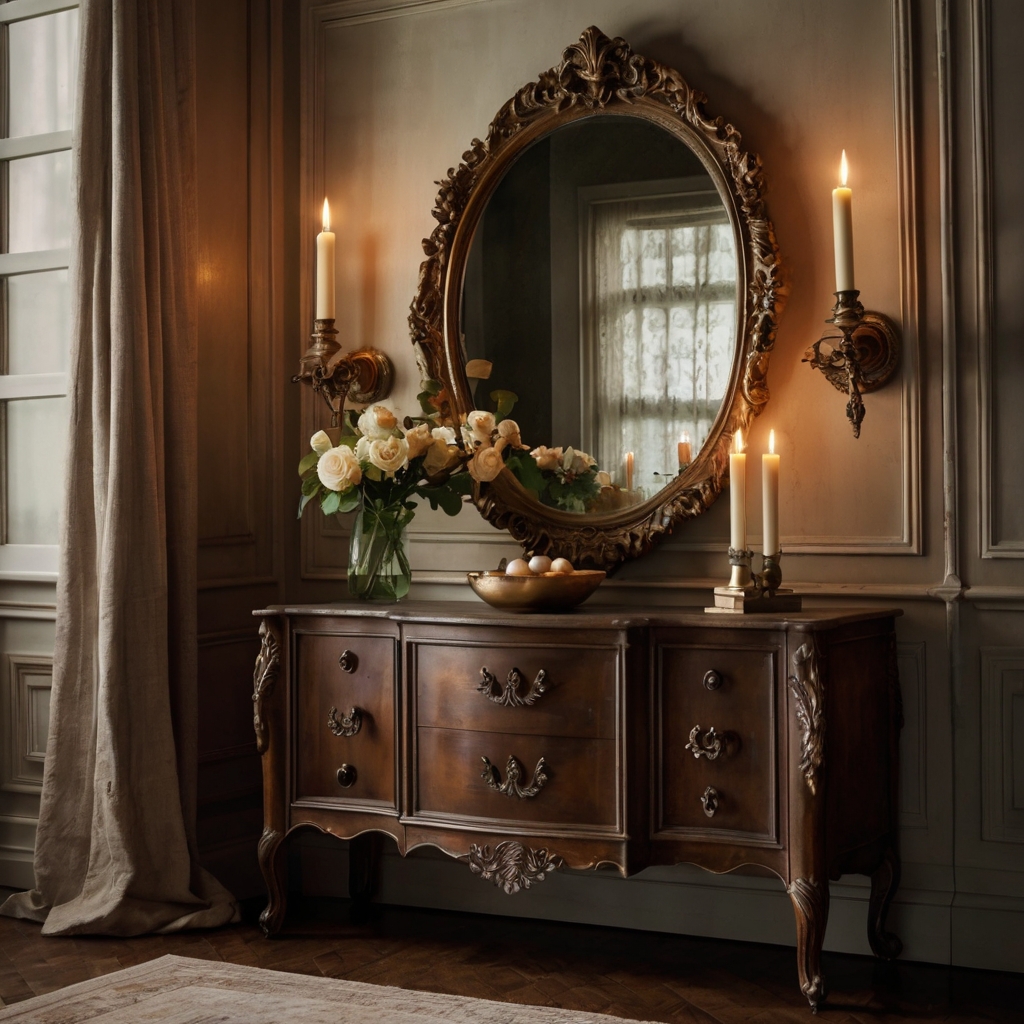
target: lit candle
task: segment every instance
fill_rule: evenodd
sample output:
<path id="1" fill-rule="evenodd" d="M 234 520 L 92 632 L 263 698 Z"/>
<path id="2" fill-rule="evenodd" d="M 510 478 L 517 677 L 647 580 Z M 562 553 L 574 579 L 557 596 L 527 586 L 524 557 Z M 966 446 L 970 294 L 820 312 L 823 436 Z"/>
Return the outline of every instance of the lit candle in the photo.
<path id="1" fill-rule="evenodd" d="M 745 501 L 746 489 L 745 485 L 746 459 L 741 430 L 737 429 L 734 441 L 734 448 L 729 457 L 730 479 L 730 516 L 731 528 L 730 547 L 737 551 L 746 551 L 746 522 Z"/>
<path id="2" fill-rule="evenodd" d="M 684 469 L 692 460 L 692 448 L 689 432 L 684 430 L 681 435 L 681 439 L 677 444 L 678 459 L 679 467 Z"/>
<path id="3" fill-rule="evenodd" d="M 631 492 L 633 488 L 634 464 L 634 452 L 627 452 L 625 458 L 626 484 L 626 488 L 627 492 Z"/>
<path id="4" fill-rule="evenodd" d="M 763 530 L 763 551 L 766 556 L 773 556 L 778 554 L 780 550 L 778 519 L 778 505 L 780 458 L 775 452 L 774 430 L 770 430 L 769 439 L 769 452 L 762 455 Z"/>
<path id="5" fill-rule="evenodd" d="M 846 187 L 848 175 L 848 166 L 845 151 L 843 149 L 840 170 L 840 186 L 833 190 L 834 246 L 835 252 L 836 292 L 855 290 L 852 223 L 852 189 Z"/>
<path id="6" fill-rule="evenodd" d="M 330 231 L 330 212 L 328 202 L 325 197 L 323 208 L 323 229 L 316 237 L 316 319 L 335 319 L 335 234 Z"/>

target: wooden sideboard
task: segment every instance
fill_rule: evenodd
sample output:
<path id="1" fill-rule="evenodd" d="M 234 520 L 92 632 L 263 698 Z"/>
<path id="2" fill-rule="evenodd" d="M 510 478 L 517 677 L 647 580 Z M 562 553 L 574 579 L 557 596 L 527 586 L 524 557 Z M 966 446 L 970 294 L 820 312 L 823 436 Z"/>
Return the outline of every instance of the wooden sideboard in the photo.
<path id="1" fill-rule="evenodd" d="M 868 935 L 876 955 L 896 957 L 902 946 L 883 926 L 900 875 L 896 843 L 898 733 L 902 725 L 893 610 L 744 615 L 597 607 L 561 615 L 508 615 L 474 603 L 407 603 L 397 605 L 283 606 L 259 610 L 262 645 L 254 676 L 254 723 L 264 774 L 264 829 L 258 853 L 270 900 L 260 922 L 268 935 L 279 930 L 286 908 L 284 841 L 295 830 L 310 826 L 354 843 L 350 883 L 357 896 L 371 885 L 379 835 L 391 836 L 402 853 L 426 843 L 468 863 L 469 870 L 511 894 L 541 882 L 552 869 L 614 865 L 626 877 L 650 865 L 689 862 L 715 872 L 751 869 L 779 876 L 791 898 L 797 925 L 799 982 L 813 1009 L 824 997 L 820 953 L 829 907 L 828 879 L 852 872 L 871 875 Z"/>

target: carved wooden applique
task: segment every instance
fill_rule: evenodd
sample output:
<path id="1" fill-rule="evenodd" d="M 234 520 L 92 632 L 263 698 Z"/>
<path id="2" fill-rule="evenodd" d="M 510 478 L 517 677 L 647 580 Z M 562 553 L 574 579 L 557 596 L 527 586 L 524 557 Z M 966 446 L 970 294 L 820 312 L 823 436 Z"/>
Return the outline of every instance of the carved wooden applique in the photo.
<path id="1" fill-rule="evenodd" d="M 505 683 L 501 684 L 495 675 L 486 668 L 481 667 L 481 681 L 476 688 L 493 703 L 508 707 L 533 706 L 549 687 L 545 670 L 539 670 L 534 680 L 523 694 L 520 689 L 526 681 L 519 669 L 514 667 L 509 672 Z"/>
<path id="2" fill-rule="evenodd" d="M 256 660 L 253 679 L 253 722 L 256 739 L 257 751 L 261 754 L 267 750 L 267 731 L 263 713 L 263 701 L 272 692 L 280 671 L 280 640 L 277 630 L 268 619 L 263 619 L 260 626 L 261 648 Z"/>
<path id="3" fill-rule="evenodd" d="M 801 645 L 793 655 L 793 673 L 789 680 L 790 689 L 796 701 L 796 713 L 801 731 L 801 758 L 799 767 L 812 794 L 816 794 L 819 772 L 823 763 L 825 722 L 824 717 L 824 696 L 819 676 L 818 656 L 813 639 Z"/>
<path id="4" fill-rule="evenodd" d="M 514 841 L 504 841 L 497 844 L 493 851 L 489 845 L 480 847 L 475 844 L 471 845 L 469 853 L 470 870 L 485 880 L 490 881 L 510 895 L 529 888 L 535 883 L 543 881 L 546 875 L 561 865 L 561 858 L 550 854 L 546 849 L 532 849 Z"/>

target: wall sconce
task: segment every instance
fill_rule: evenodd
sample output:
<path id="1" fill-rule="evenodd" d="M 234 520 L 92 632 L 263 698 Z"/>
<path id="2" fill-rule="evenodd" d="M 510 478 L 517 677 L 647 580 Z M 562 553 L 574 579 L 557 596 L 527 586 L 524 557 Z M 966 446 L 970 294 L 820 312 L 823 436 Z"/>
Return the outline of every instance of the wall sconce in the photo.
<path id="1" fill-rule="evenodd" d="M 862 396 L 882 387 L 890 380 L 898 365 L 900 350 L 899 332 L 894 322 L 884 314 L 865 310 L 858 298 L 859 290 L 836 291 L 836 302 L 833 308 L 833 316 L 825 322 L 834 326 L 838 331 L 828 331 L 806 351 L 803 360 L 822 373 L 836 389 L 848 395 L 846 414 L 852 426 L 855 439 L 859 437 L 865 410 Z"/>
<path id="2" fill-rule="evenodd" d="M 846 410 L 855 438 L 859 438 L 865 412 L 862 395 L 882 387 L 892 377 L 899 359 L 899 333 L 893 321 L 882 314 L 865 310 L 859 300 L 859 291 L 855 288 L 852 210 L 852 191 L 847 182 L 849 169 L 844 149 L 840 163 L 840 185 L 832 191 L 837 300 L 828 322 L 839 331 L 827 332 L 805 352 L 803 360 L 822 372 L 836 389 L 849 395 Z"/>
<path id="3" fill-rule="evenodd" d="M 388 356 L 375 350 L 364 350 L 344 355 L 337 340 L 338 332 L 334 326 L 334 318 L 316 319 L 311 345 L 301 358 L 299 373 L 292 378 L 293 383 L 305 383 L 311 386 L 314 392 L 322 396 L 332 413 L 332 426 L 336 426 L 346 400 L 350 398 L 359 404 L 370 404 L 381 401 L 391 393 L 394 377 L 394 367 Z"/>

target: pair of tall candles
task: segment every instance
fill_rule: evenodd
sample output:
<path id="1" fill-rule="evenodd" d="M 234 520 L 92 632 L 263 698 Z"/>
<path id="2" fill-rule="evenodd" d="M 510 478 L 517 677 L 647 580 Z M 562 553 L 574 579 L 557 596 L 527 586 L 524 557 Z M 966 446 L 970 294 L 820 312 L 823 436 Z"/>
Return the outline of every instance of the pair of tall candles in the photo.
<path id="1" fill-rule="evenodd" d="M 780 551 L 778 507 L 780 456 L 774 452 L 774 429 L 769 434 L 769 452 L 762 454 L 762 479 L 763 549 L 765 554 L 770 556 L 777 555 Z M 730 547 L 737 551 L 746 551 L 746 458 L 741 430 L 737 430 L 733 451 L 730 455 Z"/>

